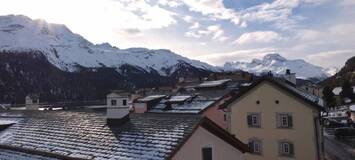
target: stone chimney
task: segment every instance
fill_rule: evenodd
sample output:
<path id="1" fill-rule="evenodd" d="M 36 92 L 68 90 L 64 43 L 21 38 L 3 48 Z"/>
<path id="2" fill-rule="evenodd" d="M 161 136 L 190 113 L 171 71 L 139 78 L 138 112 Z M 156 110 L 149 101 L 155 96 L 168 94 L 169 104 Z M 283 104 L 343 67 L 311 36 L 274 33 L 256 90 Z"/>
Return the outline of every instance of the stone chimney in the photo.
<path id="1" fill-rule="evenodd" d="M 126 92 L 120 91 L 113 91 L 113 92 L 107 95 L 107 114 L 106 116 L 107 124 L 110 125 L 122 124 L 129 120 L 129 106 L 130 94 Z"/>
<path id="2" fill-rule="evenodd" d="M 39 95 L 35 94 L 30 94 L 25 97 L 25 102 L 26 110 L 38 110 L 39 108 Z"/>
<path id="3" fill-rule="evenodd" d="M 296 74 L 295 73 L 291 73 L 290 69 L 286 69 L 286 72 L 284 76 L 284 79 L 288 82 L 294 85 L 296 85 Z"/>

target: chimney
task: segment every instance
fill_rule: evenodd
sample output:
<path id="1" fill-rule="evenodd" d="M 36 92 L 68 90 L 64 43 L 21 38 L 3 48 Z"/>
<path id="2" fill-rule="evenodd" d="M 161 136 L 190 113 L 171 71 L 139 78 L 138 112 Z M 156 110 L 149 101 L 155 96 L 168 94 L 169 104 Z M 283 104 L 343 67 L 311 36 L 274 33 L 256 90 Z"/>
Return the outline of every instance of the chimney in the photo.
<path id="1" fill-rule="evenodd" d="M 284 76 L 284 79 L 288 82 L 294 85 L 296 85 L 296 75 L 295 77 L 296 74 L 295 73 L 291 73 L 290 69 L 286 69 L 286 72 Z"/>
<path id="2" fill-rule="evenodd" d="M 129 99 L 130 94 L 126 92 L 120 91 L 113 91 L 113 92 L 107 95 L 107 115 L 106 120 L 108 125 L 117 125 L 122 124 L 128 121 L 129 121 L 129 104 L 130 97 Z"/>
<path id="3" fill-rule="evenodd" d="M 38 110 L 39 108 L 39 95 L 35 94 L 30 94 L 25 97 L 25 102 L 26 110 Z"/>

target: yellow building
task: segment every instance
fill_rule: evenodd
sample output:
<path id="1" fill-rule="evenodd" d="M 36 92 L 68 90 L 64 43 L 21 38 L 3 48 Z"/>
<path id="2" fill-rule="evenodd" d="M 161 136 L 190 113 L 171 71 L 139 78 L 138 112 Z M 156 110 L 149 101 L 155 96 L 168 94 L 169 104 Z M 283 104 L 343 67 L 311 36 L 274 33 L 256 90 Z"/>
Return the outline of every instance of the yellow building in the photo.
<path id="1" fill-rule="evenodd" d="M 253 153 L 246 155 L 246 159 L 253 160 L 261 159 L 266 160 L 291 159 L 306 160 L 320 160 L 324 159 L 323 154 L 323 138 L 322 129 L 320 123 L 320 112 L 323 108 L 323 101 L 319 98 L 313 95 L 298 89 L 293 85 L 282 80 L 269 77 L 263 77 L 247 88 L 243 90 L 237 95 L 226 102 L 222 107 L 227 108 L 228 114 L 228 130 L 243 142 L 248 144 Z"/>

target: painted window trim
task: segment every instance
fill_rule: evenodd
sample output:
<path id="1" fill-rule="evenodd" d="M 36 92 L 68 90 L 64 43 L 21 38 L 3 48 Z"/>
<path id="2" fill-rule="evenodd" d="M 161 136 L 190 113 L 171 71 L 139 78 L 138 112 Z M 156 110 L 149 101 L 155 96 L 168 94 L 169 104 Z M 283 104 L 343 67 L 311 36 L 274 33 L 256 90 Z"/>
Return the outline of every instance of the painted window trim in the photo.
<path id="1" fill-rule="evenodd" d="M 257 155 L 262 155 L 263 153 L 263 143 L 261 139 L 255 138 L 251 138 L 248 143 L 251 151 L 250 154 Z M 259 143 L 259 152 L 254 152 L 255 148 L 254 143 L 257 142 Z M 254 145 L 252 147 L 254 148 L 251 148 L 250 144 Z"/>
<path id="2" fill-rule="evenodd" d="M 278 112 L 276 114 L 276 128 L 281 129 L 293 129 L 294 125 L 293 124 L 293 118 L 294 120 L 292 113 Z M 287 125 L 283 125 L 283 119 L 282 119 L 285 115 L 287 118 Z"/>
<path id="3" fill-rule="evenodd" d="M 278 140 L 278 144 L 279 156 L 282 157 L 295 157 L 295 150 L 294 143 L 290 142 L 292 141 L 286 140 L 280 140 L 279 142 Z M 289 153 L 282 152 L 284 151 L 283 144 L 284 144 L 287 143 L 289 147 Z"/>
<path id="4" fill-rule="evenodd" d="M 247 113 L 247 118 L 246 116 L 247 120 L 247 126 L 250 128 L 261 128 L 261 113 L 257 112 L 249 112 L 251 113 Z M 253 121 L 253 116 L 256 116 L 257 118 L 257 124 L 254 124 Z M 251 119 L 251 123 L 249 125 L 249 115 Z"/>

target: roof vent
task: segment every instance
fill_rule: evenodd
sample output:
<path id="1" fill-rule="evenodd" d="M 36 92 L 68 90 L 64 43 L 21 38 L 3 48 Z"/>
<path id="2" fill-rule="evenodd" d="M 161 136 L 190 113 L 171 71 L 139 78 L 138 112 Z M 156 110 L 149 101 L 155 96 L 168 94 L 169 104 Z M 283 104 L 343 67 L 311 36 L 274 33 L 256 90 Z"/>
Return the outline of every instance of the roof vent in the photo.
<path id="1" fill-rule="evenodd" d="M 120 91 L 113 91 L 113 92 L 107 95 L 107 124 L 110 125 L 117 125 L 125 123 L 127 121 L 129 121 L 129 104 L 128 104 L 130 97 L 129 99 L 130 94 L 126 92 Z"/>

